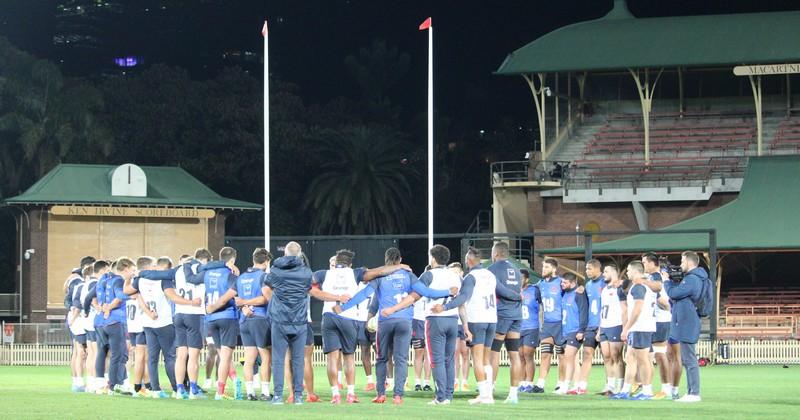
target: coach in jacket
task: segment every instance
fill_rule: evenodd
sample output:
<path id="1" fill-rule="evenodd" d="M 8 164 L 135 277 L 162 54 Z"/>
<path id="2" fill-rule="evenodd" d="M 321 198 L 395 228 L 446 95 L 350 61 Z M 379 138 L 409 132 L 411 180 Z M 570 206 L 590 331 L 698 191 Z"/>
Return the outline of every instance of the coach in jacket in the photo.
<path id="1" fill-rule="evenodd" d="M 673 301 L 671 327 L 669 339 L 671 343 L 680 343 L 681 361 L 685 368 L 687 379 L 687 394 L 676 401 L 682 402 L 700 402 L 700 391 L 699 368 L 696 353 L 696 346 L 700 333 L 700 320 L 695 303 L 701 295 L 703 280 L 708 278 L 708 274 L 699 264 L 699 257 L 697 253 L 692 251 L 684 251 L 681 257 L 681 268 L 685 274 L 683 280 L 677 284 L 668 280 L 663 284 L 669 298 Z"/>

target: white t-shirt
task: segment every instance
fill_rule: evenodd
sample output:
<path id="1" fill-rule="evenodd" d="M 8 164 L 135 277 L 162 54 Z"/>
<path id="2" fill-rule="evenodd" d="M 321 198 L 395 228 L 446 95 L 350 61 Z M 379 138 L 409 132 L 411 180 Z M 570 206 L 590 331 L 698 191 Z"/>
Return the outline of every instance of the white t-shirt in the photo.
<path id="1" fill-rule="evenodd" d="M 473 276 L 475 280 L 475 284 L 470 298 L 465 305 L 468 321 L 474 323 L 497 323 L 496 296 L 496 285 L 497 281 L 495 275 L 487 269 L 482 268 L 478 268 L 470 271 L 468 276 Z"/>

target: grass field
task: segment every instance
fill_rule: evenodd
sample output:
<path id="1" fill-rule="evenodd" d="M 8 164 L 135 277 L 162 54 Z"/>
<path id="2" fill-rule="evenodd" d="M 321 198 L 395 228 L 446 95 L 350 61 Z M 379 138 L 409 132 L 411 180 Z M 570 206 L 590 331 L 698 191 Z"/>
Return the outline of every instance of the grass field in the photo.
<path id="1" fill-rule="evenodd" d="M 324 418 L 331 419 L 362 418 L 475 418 L 588 417 L 611 418 L 800 418 L 800 367 L 792 366 L 787 369 L 780 366 L 718 366 L 701 368 L 702 403 L 685 405 L 669 401 L 613 401 L 597 396 L 558 396 L 550 394 L 520 394 L 520 405 L 508 406 L 500 403 L 507 393 L 507 368 L 502 368 L 495 397 L 500 401 L 493 406 L 468 406 L 467 401 L 474 393 L 456 393 L 452 406 L 427 406 L 431 393 L 408 392 L 403 407 L 371 404 L 372 393 L 357 391 L 362 403 L 355 405 L 330 406 L 327 402 L 296 406 L 288 405 L 274 407 L 262 402 L 232 401 L 190 401 L 135 399 L 70 393 L 69 369 L 62 367 L 2 367 L 0 371 L 0 404 L 7 419 L 52 418 L 102 418 L 237 419 L 265 415 L 283 418 Z M 318 368 L 315 377 L 316 391 L 325 402 L 331 395 L 322 368 Z M 598 391 L 603 381 L 602 369 L 595 366 L 590 382 L 590 391 Z M 356 389 L 364 389 L 364 376 L 362 371 Z M 555 381 L 555 371 L 551 371 L 548 390 Z"/>

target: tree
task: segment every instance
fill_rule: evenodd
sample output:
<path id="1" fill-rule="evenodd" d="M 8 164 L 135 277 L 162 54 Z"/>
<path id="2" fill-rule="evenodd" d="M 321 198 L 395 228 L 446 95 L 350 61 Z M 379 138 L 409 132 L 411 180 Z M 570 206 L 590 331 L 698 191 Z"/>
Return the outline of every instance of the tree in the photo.
<path id="1" fill-rule="evenodd" d="M 398 139 L 398 135 L 385 127 L 360 125 L 333 130 L 324 130 L 320 133 L 317 154 L 325 159 L 320 165 L 320 171 L 308 188 L 303 208 L 312 213 L 312 229 L 315 233 L 334 234 L 382 234 L 400 232 L 405 230 L 411 206 L 411 191 L 409 180 L 414 174 L 404 162 L 405 147 Z"/>

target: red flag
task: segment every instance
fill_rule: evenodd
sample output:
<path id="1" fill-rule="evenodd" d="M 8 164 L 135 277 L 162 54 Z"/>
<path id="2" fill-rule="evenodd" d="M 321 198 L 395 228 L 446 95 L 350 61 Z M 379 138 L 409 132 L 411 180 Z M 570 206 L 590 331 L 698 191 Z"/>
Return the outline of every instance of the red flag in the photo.
<path id="1" fill-rule="evenodd" d="M 425 21 L 420 24 L 419 29 L 421 31 L 423 31 L 430 28 L 431 26 L 431 17 L 428 17 Z"/>
<path id="2" fill-rule="evenodd" d="M 261 35 L 266 37 L 268 32 L 268 27 L 266 19 L 265 21 L 261 32 L 263 34 Z"/>

